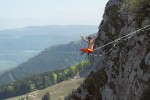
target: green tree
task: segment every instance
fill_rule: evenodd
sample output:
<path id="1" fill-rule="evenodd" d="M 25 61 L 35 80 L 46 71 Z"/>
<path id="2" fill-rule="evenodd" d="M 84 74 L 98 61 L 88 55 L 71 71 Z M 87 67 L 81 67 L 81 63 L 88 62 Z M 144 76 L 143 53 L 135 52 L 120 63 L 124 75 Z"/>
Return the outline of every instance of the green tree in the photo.
<path id="1" fill-rule="evenodd" d="M 68 71 L 68 69 L 64 69 L 63 73 L 65 74 L 63 75 L 67 75 Z"/>
<path id="2" fill-rule="evenodd" d="M 63 77 L 63 75 L 60 71 L 57 76 L 57 82 L 60 82 L 64 80 Z"/>
<path id="3" fill-rule="evenodd" d="M 44 84 L 43 82 L 44 88 L 46 88 L 51 85 L 52 85 L 51 82 L 50 78 L 47 76 L 45 76 L 44 79 Z"/>
<path id="4" fill-rule="evenodd" d="M 28 83 L 29 90 L 30 92 L 35 90 L 35 84 L 30 80 Z"/>
<path id="5" fill-rule="evenodd" d="M 43 81 L 42 77 L 38 76 L 36 81 L 35 84 L 38 89 L 42 89 L 43 87 Z"/>
<path id="6" fill-rule="evenodd" d="M 13 93 L 14 91 L 14 87 L 12 86 L 8 86 L 6 90 L 8 93 Z"/>
<path id="7" fill-rule="evenodd" d="M 75 71 L 75 66 L 71 66 L 69 69 L 69 75 L 72 76 L 76 74 Z"/>
<path id="8" fill-rule="evenodd" d="M 54 85 L 56 82 L 57 84 L 57 74 L 55 72 L 52 74 L 53 80 Z"/>
<path id="9" fill-rule="evenodd" d="M 67 68 L 63 70 L 63 79 L 66 80 L 68 76 L 68 72 L 69 70 Z"/>

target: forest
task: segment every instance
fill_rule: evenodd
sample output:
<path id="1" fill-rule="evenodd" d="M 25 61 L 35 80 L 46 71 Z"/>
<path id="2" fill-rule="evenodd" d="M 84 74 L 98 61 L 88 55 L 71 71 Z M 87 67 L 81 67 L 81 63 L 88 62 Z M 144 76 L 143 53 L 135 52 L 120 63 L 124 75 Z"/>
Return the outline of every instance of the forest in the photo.
<path id="1" fill-rule="evenodd" d="M 67 80 L 75 76 L 79 73 L 80 73 L 85 70 L 85 69 L 89 67 L 89 62 L 85 60 L 83 61 L 82 61 L 70 67 L 60 70 L 51 71 L 36 75 L 34 75 L 30 77 L 28 77 L 24 79 L 13 82 L 10 84 L 5 85 L 1 86 L 0 87 L 0 99 L 4 99 L 12 97 L 21 95 L 26 94 L 33 91 L 38 90 L 44 89 L 48 87 L 61 82 L 65 80 Z"/>

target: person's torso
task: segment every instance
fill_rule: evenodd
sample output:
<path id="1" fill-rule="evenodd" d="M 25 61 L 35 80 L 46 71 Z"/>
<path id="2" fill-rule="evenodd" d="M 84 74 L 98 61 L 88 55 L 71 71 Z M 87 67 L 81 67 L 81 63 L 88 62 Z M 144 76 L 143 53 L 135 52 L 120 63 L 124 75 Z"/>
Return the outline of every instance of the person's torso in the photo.
<path id="1" fill-rule="evenodd" d="M 89 42 L 88 43 L 88 47 L 89 49 L 93 49 L 94 43 L 95 42 L 91 41 Z"/>

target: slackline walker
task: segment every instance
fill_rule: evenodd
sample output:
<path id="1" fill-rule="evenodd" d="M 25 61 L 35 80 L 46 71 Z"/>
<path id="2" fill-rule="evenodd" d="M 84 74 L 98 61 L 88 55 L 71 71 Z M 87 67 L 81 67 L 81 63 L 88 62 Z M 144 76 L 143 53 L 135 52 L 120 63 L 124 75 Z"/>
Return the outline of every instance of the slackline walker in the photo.
<path id="1" fill-rule="evenodd" d="M 96 37 L 95 35 L 93 40 L 92 37 L 89 36 L 88 39 L 86 39 L 81 35 L 82 40 L 86 41 L 88 44 L 88 48 L 82 48 L 80 49 L 80 53 L 82 56 L 85 52 L 87 55 L 89 59 L 89 55 L 100 56 L 102 56 L 112 51 L 113 49 L 116 45 L 118 41 L 122 40 L 127 37 L 129 37 L 127 39 L 131 38 L 132 36 L 138 32 L 143 31 L 149 30 L 150 29 L 150 25 L 148 25 L 144 27 L 135 31 L 128 34 L 117 39 L 106 44 L 101 46 L 94 49 L 93 48 Z M 93 53 L 98 50 L 107 46 L 111 44 L 113 44 L 114 43 L 113 47 L 109 50 L 107 50 L 109 51 L 105 53 L 100 55 L 94 55 Z"/>

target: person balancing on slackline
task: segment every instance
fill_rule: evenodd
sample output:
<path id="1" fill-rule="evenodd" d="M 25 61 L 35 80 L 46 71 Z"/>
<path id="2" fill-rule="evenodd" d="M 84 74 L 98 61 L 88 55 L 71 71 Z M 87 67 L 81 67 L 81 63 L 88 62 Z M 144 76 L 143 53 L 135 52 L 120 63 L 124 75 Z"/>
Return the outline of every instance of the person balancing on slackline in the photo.
<path id="1" fill-rule="evenodd" d="M 91 36 L 86 37 L 88 38 L 86 39 L 82 36 L 84 35 L 80 35 L 82 39 L 83 40 L 88 43 L 88 47 L 86 48 L 82 48 L 80 49 L 80 53 L 82 56 L 85 52 L 86 53 L 88 54 L 88 58 L 90 53 L 93 53 L 94 41 L 95 43 L 96 36 L 94 36 L 93 40 Z"/>

